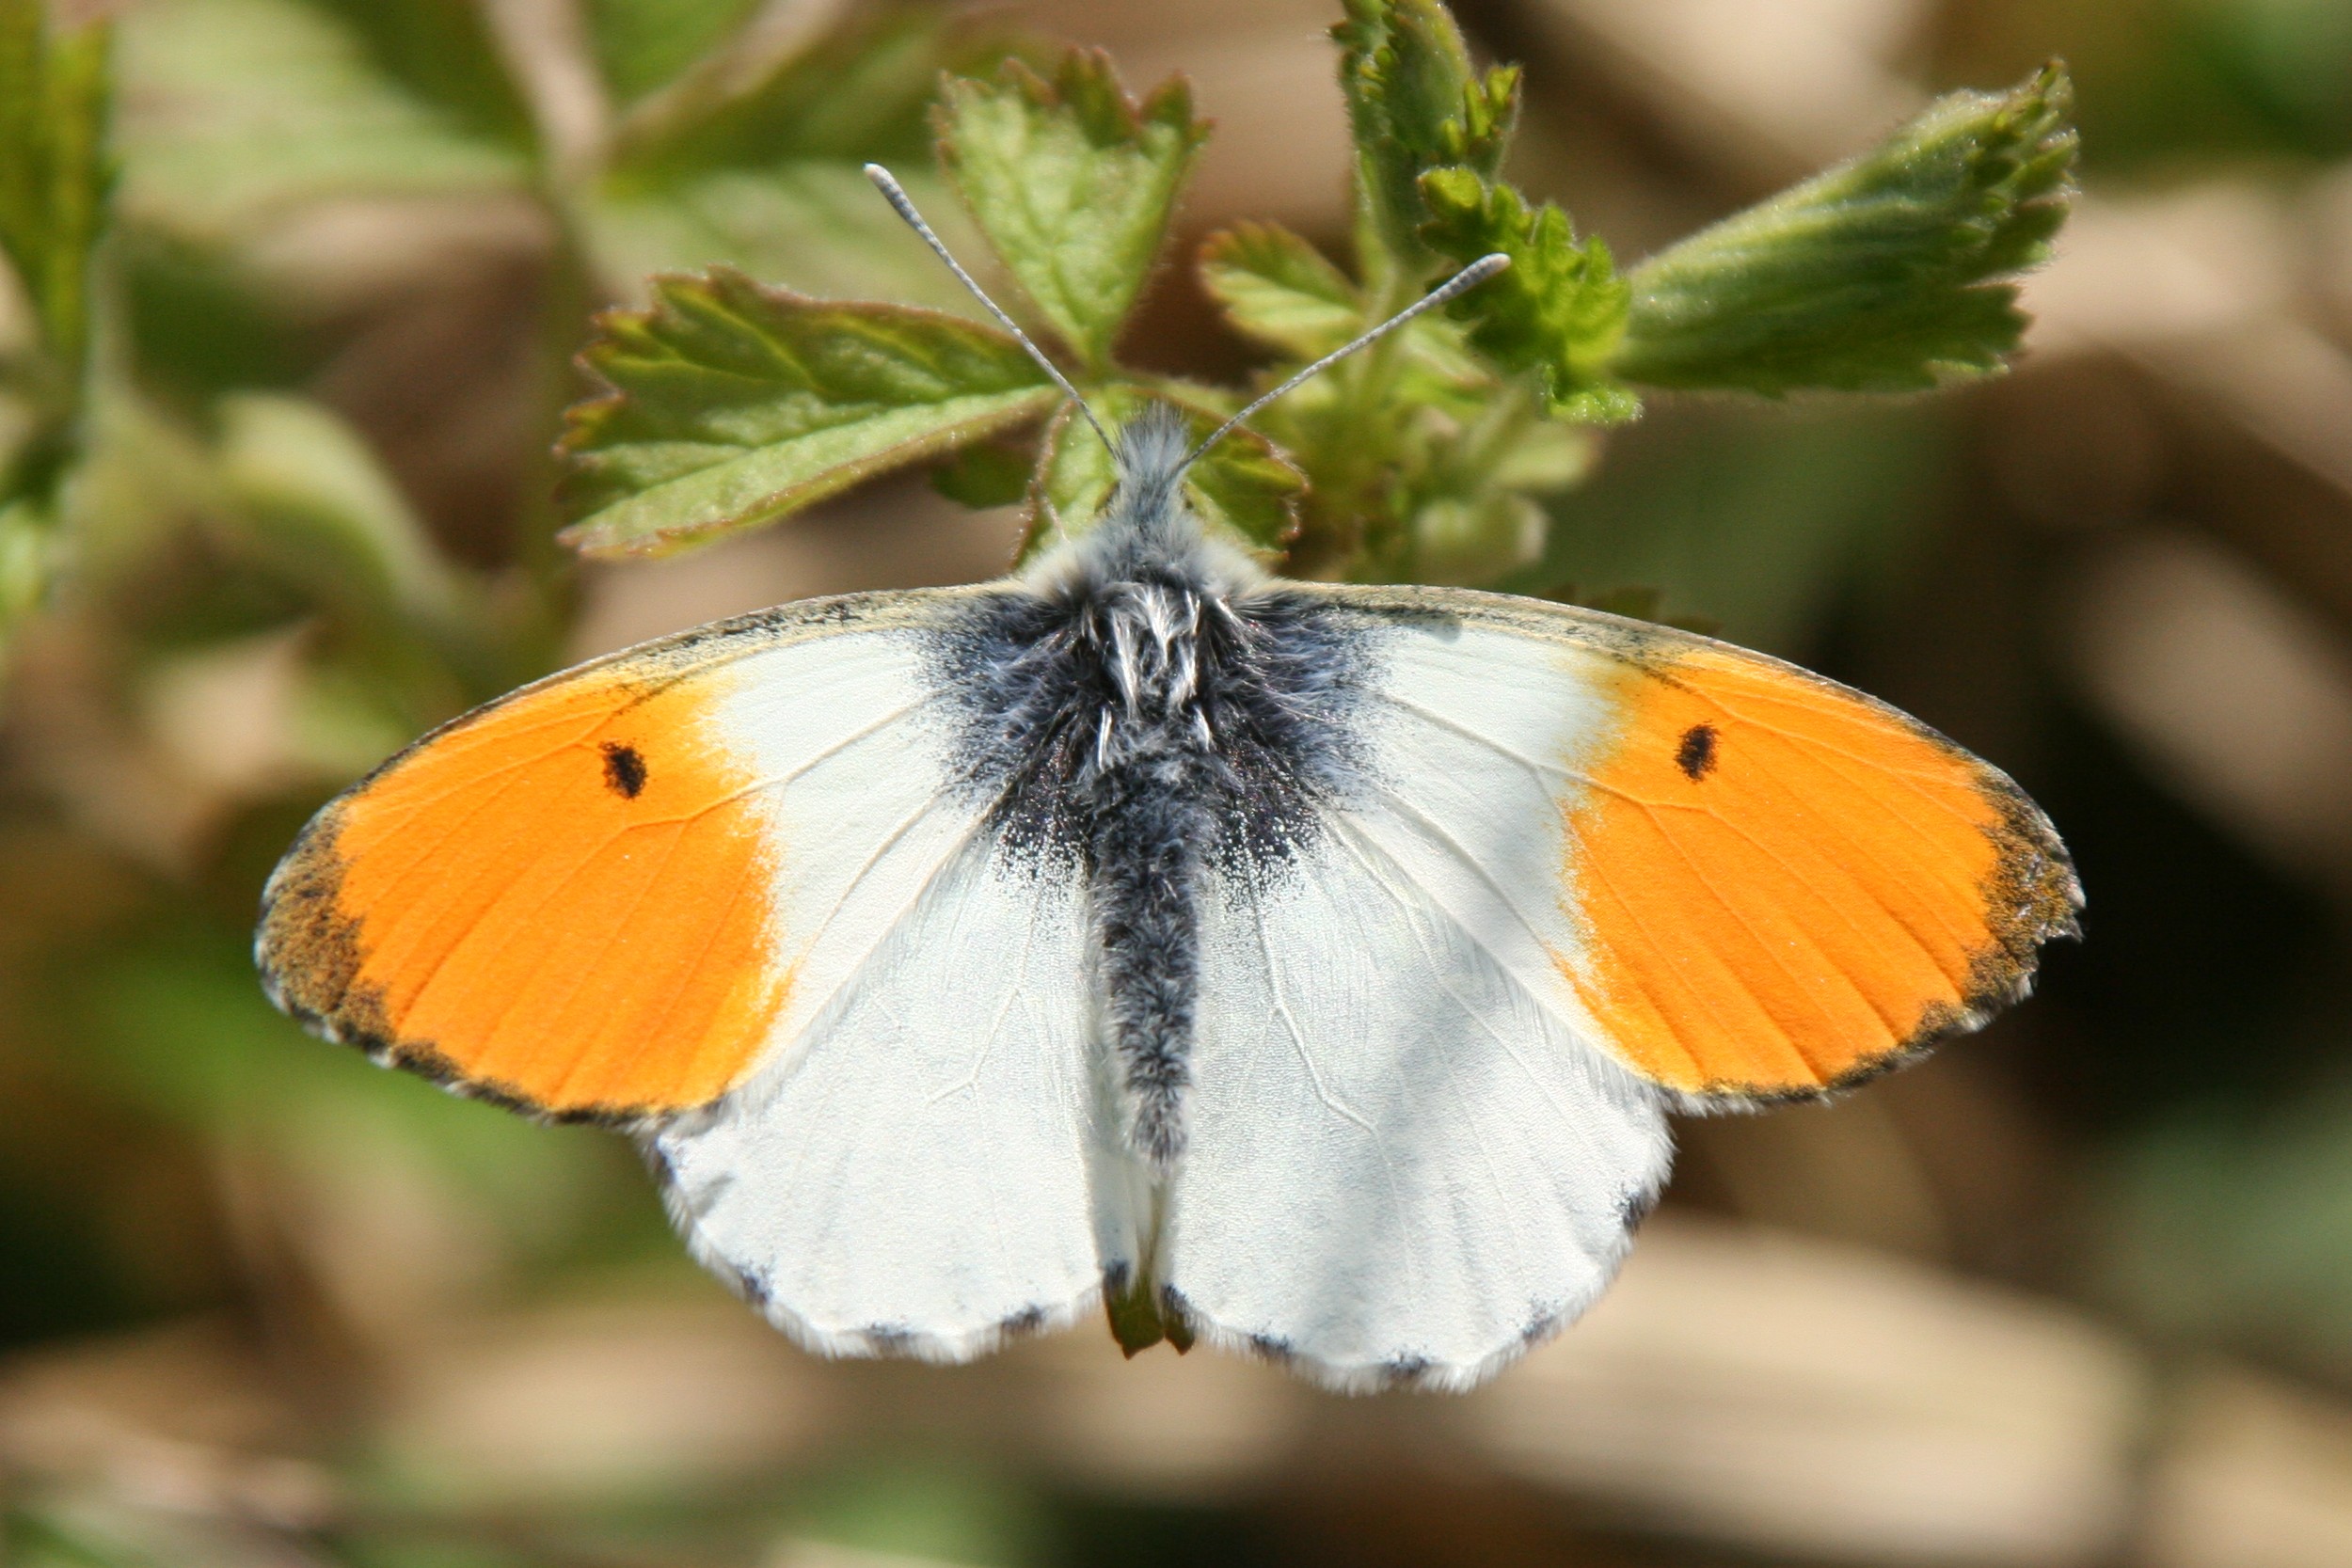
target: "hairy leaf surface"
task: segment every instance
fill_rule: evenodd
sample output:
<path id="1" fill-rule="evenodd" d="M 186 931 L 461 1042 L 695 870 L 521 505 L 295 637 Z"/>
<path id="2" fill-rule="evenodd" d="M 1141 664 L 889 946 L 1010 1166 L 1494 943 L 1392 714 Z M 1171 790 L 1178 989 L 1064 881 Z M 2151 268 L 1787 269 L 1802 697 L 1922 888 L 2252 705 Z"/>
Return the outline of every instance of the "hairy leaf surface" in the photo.
<path id="1" fill-rule="evenodd" d="M 608 314 L 583 362 L 611 390 L 572 411 L 563 445 L 573 464 L 562 499 L 576 521 L 564 537 L 590 555 L 656 555 L 782 517 L 881 471 L 936 454 L 1045 413 L 1058 394 L 1013 341 L 996 329 L 917 308 L 819 301 L 760 285 L 726 268 L 707 275 L 658 278 L 650 309 Z"/>
<path id="2" fill-rule="evenodd" d="M 2072 92 L 2063 71 L 2053 65 L 2006 94 L 1953 93 L 1869 152 L 1677 245 L 1633 272 L 1631 315 L 1616 369 L 1626 379 L 1665 387 L 1741 389 L 1773 396 L 1808 388 L 1896 392 L 1924 388 L 1952 377 L 1995 372 L 2018 345 L 2026 322 L 2009 277 L 2040 261 L 2067 214 L 2077 137 L 2066 120 Z"/>
<path id="3" fill-rule="evenodd" d="M 1548 405 L 1556 416 L 1595 423 L 1619 422 L 1639 414 L 1639 402 L 1611 376 L 1611 363 L 1623 335 L 1629 290 L 1614 272 L 1608 250 L 1597 238 L 1577 243 L 1565 213 L 1549 203 L 1532 210 L 1513 187 L 1487 182 L 1467 167 L 1430 171 L 1421 183 L 1432 217 L 1422 232 L 1440 253 L 1463 264 L 1498 251 L 1511 259 L 1509 269 L 1471 290 L 1449 308 L 1455 317 L 1472 322 L 1470 344 L 1505 370 L 1539 372 Z"/>
<path id="4" fill-rule="evenodd" d="M 1201 249 L 1200 275 L 1204 290 L 1220 304 L 1230 324 L 1248 336 L 1309 360 L 1341 346 L 1362 328 L 1364 306 L 1359 289 L 1306 240 L 1276 224 L 1246 223 L 1212 236 Z"/>
<path id="5" fill-rule="evenodd" d="M 1476 73 L 1453 17 L 1439 0 L 1347 0 L 1346 18 L 1331 31 L 1342 51 L 1341 82 L 1347 100 L 1358 161 L 1358 195 L 1361 225 L 1393 261 L 1418 271 L 1427 254 L 1418 229 L 1427 216 L 1418 183 L 1434 167 L 1460 165 L 1487 180 L 1497 176 L 1518 117 L 1520 73 L 1515 66 Z"/>
<path id="6" fill-rule="evenodd" d="M 1100 370 L 1164 243 L 1175 198 L 1207 129 L 1193 114 L 1188 87 L 1173 78 L 1139 106 L 1126 95 L 1105 55 L 1073 50 L 1049 82 L 1017 61 L 1008 61 L 995 81 L 950 80 L 936 116 L 942 159 L 978 225 L 1039 311 L 1089 370 Z"/>

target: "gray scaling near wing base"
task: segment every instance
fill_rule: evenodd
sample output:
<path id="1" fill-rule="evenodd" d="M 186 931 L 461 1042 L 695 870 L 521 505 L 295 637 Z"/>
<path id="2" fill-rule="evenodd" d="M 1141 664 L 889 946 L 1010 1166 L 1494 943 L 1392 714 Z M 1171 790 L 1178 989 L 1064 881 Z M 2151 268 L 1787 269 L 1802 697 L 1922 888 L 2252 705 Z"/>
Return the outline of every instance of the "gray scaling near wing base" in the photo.
<path id="1" fill-rule="evenodd" d="M 1180 496 L 1185 431 L 1173 412 L 1155 407 L 1120 435 L 1118 484 L 1100 527 L 1043 564 L 1022 590 L 976 602 L 939 641 L 939 676 L 963 710 L 955 760 L 964 784 L 993 801 L 1008 852 L 1080 870 L 1089 889 L 1106 1033 L 1129 1097 L 1127 1136 L 1134 1150 L 1164 1171 L 1181 1153 L 1198 979 L 1200 905 L 1207 867 L 1252 880 L 1273 875 L 1316 831 L 1322 808 L 1348 793 L 1361 759 L 1347 721 L 1374 667 L 1352 624 L 1206 541 Z"/>

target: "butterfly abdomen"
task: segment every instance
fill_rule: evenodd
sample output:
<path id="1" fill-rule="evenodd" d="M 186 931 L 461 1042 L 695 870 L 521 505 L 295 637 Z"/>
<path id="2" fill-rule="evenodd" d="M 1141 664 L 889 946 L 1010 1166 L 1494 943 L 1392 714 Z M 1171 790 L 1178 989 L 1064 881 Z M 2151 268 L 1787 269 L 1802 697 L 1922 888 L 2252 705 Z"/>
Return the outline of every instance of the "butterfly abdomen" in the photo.
<path id="1" fill-rule="evenodd" d="M 1163 1170 L 1180 1156 L 1199 977 L 1200 904 L 1211 866 L 1252 882 L 1279 874 L 1323 821 L 1323 808 L 1347 788 L 1360 752 L 1348 716 L 1369 669 L 1343 621 L 1203 546 L 1197 526 L 1167 491 L 1129 487 L 1092 540 L 1030 584 L 977 604 L 961 629 L 946 637 L 942 678 L 961 695 L 964 721 L 955 748 L 959 774 L 989 801 L 1009 856 L 1038 868 L 1079 872 L 1087 889 L 1104 1041 L 1123 1099 L 1128 1147 Z"/>

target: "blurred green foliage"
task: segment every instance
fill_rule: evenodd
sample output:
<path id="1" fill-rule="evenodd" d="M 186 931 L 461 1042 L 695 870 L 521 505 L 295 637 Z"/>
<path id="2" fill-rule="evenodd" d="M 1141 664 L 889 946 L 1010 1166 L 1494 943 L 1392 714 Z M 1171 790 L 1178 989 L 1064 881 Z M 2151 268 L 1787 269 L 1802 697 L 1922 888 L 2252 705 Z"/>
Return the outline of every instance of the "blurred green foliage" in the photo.
<path id="1" fill-rule="evenodd" d="M 90 337 L 89 277 L 112 173 L 103 143 L 109 93 L 106 29 L 94 24 L 71 32 L 51 28 L 42 7 L 30 0 L 0 4 L 0 246 L 30 320 L 20 342 L 0 341 L 0 390 L 16 405 L 12 420 L 0 421 L 0 647 L 18 620 L 39 603 L 61 554 L 63 491 L 83 440 Z"/>

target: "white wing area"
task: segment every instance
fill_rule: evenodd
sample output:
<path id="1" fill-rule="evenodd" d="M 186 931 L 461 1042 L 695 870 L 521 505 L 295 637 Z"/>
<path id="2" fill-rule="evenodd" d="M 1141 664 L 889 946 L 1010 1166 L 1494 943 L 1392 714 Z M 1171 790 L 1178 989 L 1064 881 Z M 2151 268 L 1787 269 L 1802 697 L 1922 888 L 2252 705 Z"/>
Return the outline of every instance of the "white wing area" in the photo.
<path id="1" fill-rule="evenodd" d="M 738 1280 L 746 1295 L 803 1345 L 824 1354 L 896 1354 L 955 1361 L 987 1352 L 1009 1334 L 1065 1325 L 1098 1302 L 1104 1268 L 1134 1259 L 1123 1216 L 1105 1215 L 1101 1235 L 1089 1204 L 1090 1169 L 1102 1146 L 1080 975 L 1085 973 L 1083 911 L 1070 884 L 1005 863 L 987 840 L 970 843 L 811 1031 L 812 1044 L 786 1053 L 717 1105 L 671 1126 L 652 1140 L 679 1226 L 701 1260 Z"/>
<path id="2" fill-rule="evenodd" d="M 1423 896 L 1433 901 L 1564 1027 L 1589 1038 L 1593 1028 L 1565 973 L 1584 941 L 1570 912 L 1577 901 L 1573 848 L 1566 841 L 1568 818 L 1584 793 L 1581 765 L 1610 739 L 1615 725 L 1612 660 L 1582 648 L 1471 623 L 1442 636 L 1408 621 L 1377 633 L 1381 675 L 1365 718 L 1375 796 L 1358 820 Z"/>
<path id="3" fill-rule="evenodd" d="M 1096 1298 L 1106 1264 L 1133 1264 L 1132 1225 L 1121 1212 L 1097 1217 L 1088 1193 L 1100 1126 L 1089 1054 L 1085 922 L 1076 873 L 1009 863 L 982 827 L 983 805 L 950 789 L 947 732 L 923 665 L 922 629 L 882 615 L 870 626 L 824 631 L 739 658 L 710 721 L 759 779 L 776 885 L 776 967 L 790 988 L 759 1068 L 718 1103 L 669 1122 L 647 1140 L 676 1222 L 699 1259 L 740 1288 L 798 1341 L 818 1352 L 969 1358 L 1015 1330 L 1064 1323 Z"/>
<path id="4" fill-rule="evenodd" d="M 1214 888 L 1202 953 L 1203 993 L 1188 1110 L 1188 1150 L 1175 1177 L 1159 1273 L 1202 1336 L 1272 1355 L 1333 1387 L 1471 1386 L 1581 1312 L 1606 1287 L 1670 1160 L 1670 1140 L 1654 1093 L 1561 1029 L 1461 927 L 1406 884 L 1402 870 L 1350 821 L 1260 891 L 1228 882 Z"/>
<path id="5" fill-rule="evenodd" d="M 794 1051 L 818 1019 L 977 832 L 985 803 L 952 793 L 945 705 L 924 671 L 923 630 L 884 623 L 787 643 L 737 661 L 708 721 L 758 781 L 773 873 L 777 971 L 791 978 L 770 1051 Z"/>
<path id="6" fill-rule="evenodd" d="M 1187 1105 L 1188 1150 L 1177 1174 L 1158 1271 L 1204 1334 L 1293 1361 L 1316 1380 L 1348 1389 L 1404 1383 L 1459 1388 L 1476 1383 L 1577 1315 L 1601 1293 L 1668 1167 L 1672 1148 L 1657 1095 L 1596 1046 L 1557 962 L 1576 942 L 1565 882 L 1565 810 L 1577 759 L 1605 732 L 1606 690 L 1562 666 L 1582 655 L 1473 626 L 1438 629 L 1407 622 L 1374 634 L 1382 674 L 1364 719 L 1374 785 L 1297 858 L 1256 884 L 1219 878 L 1205 901 L 1200 1024 Z"/>

